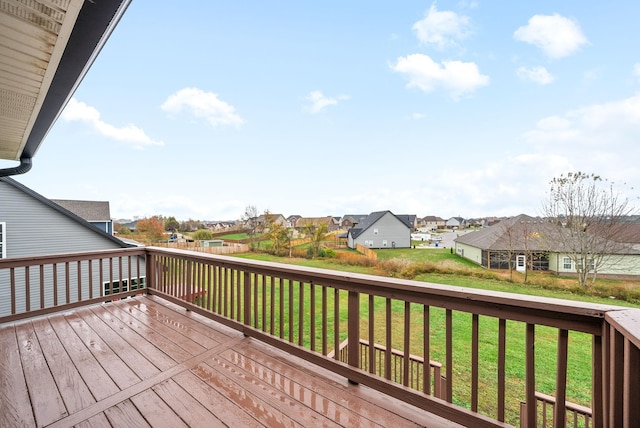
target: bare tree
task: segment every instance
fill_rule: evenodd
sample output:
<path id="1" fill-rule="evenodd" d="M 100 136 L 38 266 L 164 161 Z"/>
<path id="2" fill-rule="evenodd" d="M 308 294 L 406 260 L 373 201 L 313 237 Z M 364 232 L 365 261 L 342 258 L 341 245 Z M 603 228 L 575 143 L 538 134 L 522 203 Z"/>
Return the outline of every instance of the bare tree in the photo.
<path id="1" fill-rule="evenodd" d="M 597 175 L 577 172 L 554 178 L 550 183 L 549 195 L 542 208 L 545 217 L 558 226 L 553 236 L 547 236 L 546 239 L 552 239 L 558 248 L 570 258 L 577 274 L 579 284 L 585 288 L 594 282 L 600 269 L 620 247 L 620 234 L 623 219 L 634 212 L 627 197 L 616 188 L 613 183 L 606 180 Z"/>
<path id="2" fill-rule="evenodd" d="M 258 211 L 255 205 L 250 205 L 245 208 L 245 212 L 242 218 L 244 227 L 247 231 L 247 233 L 250 237 L 251 241 L 251 248 L 255 250 L 255 244 L 257 236 L 258 226 Z"/>

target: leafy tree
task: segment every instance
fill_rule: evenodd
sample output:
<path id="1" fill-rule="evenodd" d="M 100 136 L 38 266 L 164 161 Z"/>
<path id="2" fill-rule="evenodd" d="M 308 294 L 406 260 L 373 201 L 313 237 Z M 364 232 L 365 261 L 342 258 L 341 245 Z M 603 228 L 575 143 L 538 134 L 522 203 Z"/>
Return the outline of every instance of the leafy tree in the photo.
<path id="1" fill-rule="evenodd" d="M 136 232 L 144 234 L 149 241 L 161 241 L 164 237 L 164 222 L 158 215 L 153 217 L 147 218 L 139 220 L 136 225 Z"/>
<path id="2" fill-rule="evenodd" d="M 180 224 L 176 219 L 176 218 L 172 216 L 165 219 L 165 223 L 164 224 L 165 230 L 174 232 L 178 230 L 180 226 Z"/>
<path id="3" fill-rule="evenodd" d="M 311 239 L 309 251 L 308 251 L 310 256 L 317 256 L 319 255 L 322 243 L 325 240 L 328 227 L 327 223 L 318 223 L 310 222 L 302 226 L 305 236 Z"/>
<path id="4" fill-rule="evenodd" d="M 204 229 L 198 229 L 192 236 L 192 238 L 197 241 L 204 240 L 209 240 L 213 239 L 213 234 L 210 230 Z"/>
<path id="5" fill-rule="evenodd" d="M 575 268 L 580 286 L 587 287 L 594 282 L 600 269 L 621 246 L 619 243 L 623 219 L 633 213 L 629 199 L 609 181 L 597 175 L 579 172 L 571 173 L 554 178 L 551 182 L 548 198 L 543 204 L 543 214 L 558 227 L 558 232 L 545 239 L 553 239 L 572 261 Z"/>
<path id="6" fill-rule="evenodd" d="M 279 255 L 283 252 L 289 249 L 290 243 L 289 231 L 283 224 L 275 222 L 275 217 L 267 212 L 264 213 L 265 223 L 264 229 L 266 238 L 272 242 L 272 247 L 274 254 Z"/>

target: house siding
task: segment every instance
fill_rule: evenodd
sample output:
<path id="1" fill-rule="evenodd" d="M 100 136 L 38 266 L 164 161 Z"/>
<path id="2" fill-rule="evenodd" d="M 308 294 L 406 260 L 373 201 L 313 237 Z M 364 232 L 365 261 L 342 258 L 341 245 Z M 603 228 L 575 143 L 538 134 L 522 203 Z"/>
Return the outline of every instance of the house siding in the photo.
<path id="1" fill-rule="evenodd" d="M 354 248 L 358 244 L 371 248 L 392 248 L 392 243 L 395 242 L 395 248 L 410 248 L 411 244 L 410 232 L 410 228 L 404 223 L 391 213 L 388 212 L 360 234 L 355 240 L 349 237 L 349 247 Z M 387 246 L 383 245 L 386 240 Z M 377 235 L 374 230 L 378 231 Z"/>
<path id="2" fill-rule="evenodd" d="M 611 255 L 606 258 L 598 270 L 598 275 L 635 276 L 640 276 L 640 255 Z M 549 270 L 556 272 L 559 274 L 576 274 L 575 266 L 572 264 L 572 269 L 565 269 L 563 265 L 563 257 L 569 257 L 569 255 L 565 253 L 553 253 L 550 255 L 549 266 Z"/>
<path id="3" fill-rule="evenodd" d="M 7 183 L 0 181 L 0 223 L 4 224 L 6 258 L 31 257 L 69 253 L 79 253 L 124 248 L 125 244 L 119 244 L 117 240 L 99 232 L 96 227 L 80 219 L 77 220 L 57 210 L 35 197 Z M 57 265 L 57 284 L 58 304 L 77 301 L 79 292 L 84 298 L 90 295 L 96 297 L 101 295 L 102 281 L 109 281 L 109 272 L 113 272 L 112 281 L 118 281 L 121 276 L 125 279 L 138 276 L 138 264 L 134 256 L 129 270 L 129 258 L 124 258 L 121 263 L 115 263 L 111 267 L 108 260 L 103 261 L 103 277 L 101 282 L 98 260 L 93 262 L 92 271 L 92 289 L 86 288 L 78 290 L 78 275 L 82 275 L 82 284 L 88 284 L 88 262 L 81 263 L 78 271 L 77 263 L 61 264 Z M 53 266 L 44 266 L 41 279 L 39 266 L 35 266 L 26 271 L 22 269 L 14 271 L 17 308 L 25 308 L 27 274 L 29 283 L 30 302 L 34 307 L 40 300 L 40 282 L 45 283 L 45 292 L 44 301 L 46 306 L 53 306 Z M 9 269 L 0 270 L 0 315 L 7 315 L 10 310 L 11 283 Z M 66 281 L 63 275 L 69 269 L 69 296 L 66 295 Z M 141 260 L 140 273 L 144 276 L 145 266 Z M 119 269 L 122 265 L 122 275 Z"/>
<path id="4" fill-rule="evenodd" d="M 468 245 L 456 242 L 455 245 L 456 253 L 461 256 L 482 266 L 482 249 Z"/>

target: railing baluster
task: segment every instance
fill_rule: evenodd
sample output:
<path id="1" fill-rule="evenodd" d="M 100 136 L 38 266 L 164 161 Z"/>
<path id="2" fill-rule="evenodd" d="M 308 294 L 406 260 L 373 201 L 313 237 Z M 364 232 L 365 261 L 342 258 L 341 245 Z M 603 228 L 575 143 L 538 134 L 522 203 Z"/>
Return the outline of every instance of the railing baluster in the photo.
<path id="1" fill-rule="evenodd" d="M 375 309 L 374 300 L 374 295 L 369 293 L 368 300 L 368 313 L 369 317 L 368 328 L 368 339 L 369 343 L 368 350 L 368 371 L 371 373 L 376 373 L 375 350 L 374 343 L 375 345 L 375 320 L 374 307 Z"/>
<path id="2" fill-rule="evenodd" d="M 70 302 L 70 273 L 69 262 L 65 262 L 65 285 L 66 303 L 69 304 Z"/>
<path id="3" fill-rule="evenodd" d="M 298 287 L 298 303 L 299 301 L 298 308 L 298 345 L 301 346 L 303 345 L 304 332 L 304 321 L 305 317 L 304 304 L 304 281 L 298 281 L 299 286 Z"/>
<path id="4" fill-rule="evenodd" d="M 526 391 L 526 421 L 527 427 L 537 427 L 536 419 L 537 413 L 536 408 L 535 385 L 535 325 L 527 323 L 526 326 L 526 351 L 525 349 L 526 359 L 525 389 Z"/>
<path id="5" fill-rule="evenodd" d="M 427 394 L 431 395 L 431 378 L 430 355 L 430 307 L 427 305 L 423 305 L 423 353 L 424 359 L 423 376 L 422 383 L 423 381 L 423 386 L 422 390 Z"/>
<path id="6" fill-rule="evenodd" d="M 452 404 L 453 388 L 453 338 L 452 315 L 452 310 L 447 308 L 445 312 L 446 338 L 446 378 L 447 382 L 446 395 L 446 401 Z"/>
<path id="7" fill-rule="evenodd" d="M 497 384 L 497 398 L 498 410 L 497 419 L 503 423 L 505 419 L 505 398 L 506 376 L 506 319 L 499 318 L 498 325 L 499 330 L 498 333 L 498 371 L 497 375 L 498 379 Z"/>
<path id="8" fill-rule="evenodd" d="M 334 287 L 334 349 L 334 353 L 335 359 L 339 359 L 340 333 L 340 319 L 339 312 L 340 302 L 339 289 Z"/>
<path id="9" fill-rule="evenodd" d="M 624 386 L 623 390 L 624 402 L 624 416 L 623 425 L 626 427 L 636 426 L 640 421 L 640 388 L 638 385 L 640 378 L 640 351 L 629 339 L 625 337 L 624 342 Z"/>
<path id="10" fill-rule="evenodd" d="M 479 384 L 478 380 L 479 374 L 479 316 L 476 314 L 472 314 L 472 322 L 471 367 L 471 410 L 477 413 L 478 407 L 478 388 Z"/>
<path id="11" fill-rule="evenodd" d="M 44 278 L 44 265 L 40 265 L 39 268 L 39 286 L 40 304 L 40 308 L 38 309 L 43 309 L 45 306 L 45 299 Z"/>
<path id="12" fill-rule="evenodd" d="M 16 314 L 17 310 L 16 305 L 16 293 L 15 272 L 15 268 L 11 267 L 10 270 L 10 285 L 11 307 L 11 315 Z"/>
<path id="13" fill-rule="evenodd" d="M 316 349 L 316 292 L 316 288 L 314 282 L 310 281 L 309 285 L 310 293 L 310 349 L 315 352 Z"/>
<path id="14" fill-rule="evenodd" d="M 402 361 L 402 365 L 403 369 L 402 374 L 402 382 L 404 386 L 409 386 L 409 375 L 410 363 L 409 359 L 410 353 L 410 330 L 411 324 L 410 319 L 411 315 L 410 308 L 410 302 L 405 300 L 404 309 L 404 341 L 403 345 L 404 353 Z"/>
<path id="15" fill-rule="evenodd" d="M 348 325 L 347 329 L 348 349 L 348 364 L 359 369 L 360 353 L 360 315 L 359 306 L 360 300 L 359 293 L 354 291 L 348 291 Z"/>
<path id="16" fill-rule="evenodd" d="M 323 285 L 321 286 L 322 312 L 322 354 L 327 356 L 328 350 L 328 317 L 327 310 L 328 312 L 327 291 L 327 287 Z"/>
<path id="17" fill-rule="evenodd" d="M 386 315 L 385 323 L 386 347 L 385 351 L 384 372 L 384 377 L 387 379 L 391 379 L 391 362 L 392 355 L 391 351 L 392 345 L 392 322 L 391 299 L 386 297 L 385 307 Z"/>
<path id="18" fill-rule="evenodd" d="M 293 290 L 294 292 L 293 280 L 287 278 L 288 292 L 288 338 L 289 342 L 294 342 L 294 295 Z"/>
<path id="19" fill-rule="evenodd" d="M 567 368 L 568 340 L 568 331 L 563 329 L 559 329 L 558 334 L 557 364 L 556 373 L 556 392 L 554 408 L 554 428 L 565 427 L 566 425 L 566 390 Z"/>
<path id="20" fill-rule="evenodd" d="M 275 284 L 275 277 L 269 275 L 270 302 L 270 334 L 274 336 L 275 326 L 275 312 L 274 314 L 275 306 L 275 293 L 276 289 Z"/>
<path id="21" fill-rule="evenodd" d="M 284 337 L 284 282 L 282 277 L 278 278 L 279 286 L 279 336 L 282 340 Z"/>

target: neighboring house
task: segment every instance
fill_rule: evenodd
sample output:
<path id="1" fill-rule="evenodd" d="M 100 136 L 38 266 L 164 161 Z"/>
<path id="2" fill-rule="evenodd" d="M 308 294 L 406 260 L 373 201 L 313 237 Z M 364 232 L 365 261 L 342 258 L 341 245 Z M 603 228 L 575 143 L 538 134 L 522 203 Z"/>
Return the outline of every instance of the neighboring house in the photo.
<path id="1" fill-rule="evenodd" d="M 464 229 L 466 226 L 466 220 L 460 217 L 452 217 L 446 221 L 445 224 L 446 228 L 453 229 Z"/>
<path id="2" fill-rule="evenodd" d="M 324 217 L 302 217 L 297 220 L 296 225 L 296 229 L 301 230 L 310 227 L 310 226 L 317 227 L 322 224 L 325 224 L 327 227 L 327 232 L 331 232 L 339 230 L 339 223 L 334 217 L 330 216 Z"/>
<path id="3" fill-rule="evenodd" d="M 356 248 L 357 243 L 370 248 L 410 248 L 411 244 L 411 228 L 405 219 L 400 218 L 389 211 L 372 212 L 358 224 L 347 232 L 347 244 L 349 248 Z"/>
<path id="4" fill-rule="evenodd" d="M 60 205 L 53 202 L 9 177 L 0 177 L 0 243 L 0 257 L 5 258 L 34 257 L 72 253 L 77 253 L 126 248 L 132 246 L 101 230 Z M 107 272 L 113 271 L 113 278 L 120 278 L 119 266 L 107 266 L 105 261 L 103 267 L 103 278 L 101 284 L 99 273 L 99 260 L 94 260 L 92 295 L 99 296 L 101 286 L 104 290 L 109 281 Z M 5 313 L 9 310 L 6 306 L 10 300 L 9 278 L 0 276 L 0 313 Z M 89 276 L 86 264 L 79 269 L 76 263 L 65 266 L 61 264 L 60 269 L 69 269 L 72 275 Z M 29 282 L 36 284 L 40 281 L 40 272 L 36 269 L 29 269 Z M 24 282 L 26 276 L 24 270 L 15 270 L 15 283 Z M 128 277 L 128 261 L 123 259 L 123 277 Z M 60 299 L 64 299 L 65 285 L 60 283 L 58 293 Z M 18 299 L 24 300 L 24 288 L 17 287 Z M 76 287 L 70 287 L 70 296 L 74 299 L 78 291 Z M 45 279 L 53 276 L 52 271 L 43 271 Z M 38 293 L 31 292 L 31 299 L 39 299 Z M 131 262 L 132 270 L 137 269 L 138 263 Z M 146 272 L 143 261 L 140 265 L 141 272 Z M 47 294 L 44 300 L 53 299 L 52 295 Z M 89 295 L 89 290 L 82 290 L 83 295 Z M 129 287 L 126 278 L 123 282 L 124 287 Z M 114 286 L 120 286 L 119 281 L 114 281 Z"/>
<path id="5" fill-rule="evenodd" d="M 561 228 L 542 219 L 521 214 L 515 217 L 504 219 L 495 225 L 459 236 L 454 241 L 457 254 L 488 269 L 509 269 L 509 262 L 518 271 L 531 270 L 553 271 L 558 274 L 575 274 L 576 267 L 566 250 L 559 244 L 562 240 L 552 238 L 563 232 Z M 607 246 L 612 250 L 598 270 L 598 275 L 615 275 L 636 276 L 640 275 L 640 249 L 632 243 L 618 243 Z"/>
<path id="6" fill-rule="evenodd" d="M 367 214 L 347 214 L 343 215 L 340 221 L 340 229 L 350 229 L 360 223 L 369 215 Z"/>
<path id="7" fill-rule="evenodd" d="M 418 227 L 418 220 L 416 215 L 400 214 L 396 216 L 401 219 L 406 223 L 409 225 L 412 230 L 416 230 Z"/>
<path id="8" fill-rule="evenodd" d="M 291 215 L 286 218 L 286 227 L 289 228 L 296 228 L 297 222 L 301 217 L 300 215 Z"/>
<path id="9" fill-rule="evenodd" d="M 286 225 L 286 221 L 285 217 L 281 214 L 273 214 L 269 213 L 267 214 L 263 214 L 257 217 L 256 224 L 261 227 L 265 227 L 269 224 L 277 224 L 285 226 Z"/>
<path id="10" fill-rule="evenodd" d="M 51 201 L 70 211 L 106 233 L 113 235 L 113 223 L 111 219 L 109 203 L 108 201 L 95 201 L 73 200 L 66 200 L 52 199 Z"/>
<path id="11" fill-rule="evenodd" d="M 426 216 L 419 220 L 418 225 L 419 227 L 424 228 L 428 230 L 435 231 L 439 229 L 445 229 L 445 220 L 439 217 L 435 216 Z"/>

